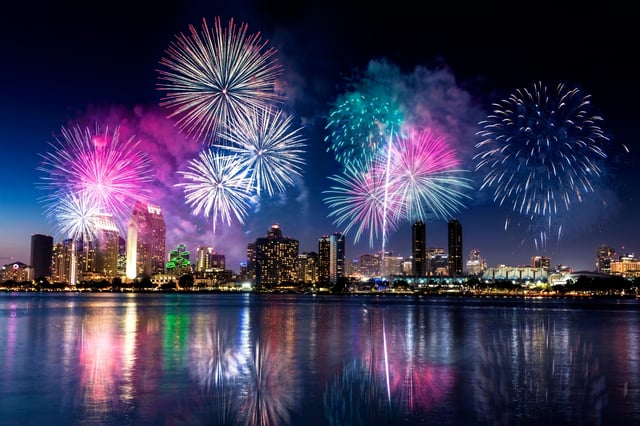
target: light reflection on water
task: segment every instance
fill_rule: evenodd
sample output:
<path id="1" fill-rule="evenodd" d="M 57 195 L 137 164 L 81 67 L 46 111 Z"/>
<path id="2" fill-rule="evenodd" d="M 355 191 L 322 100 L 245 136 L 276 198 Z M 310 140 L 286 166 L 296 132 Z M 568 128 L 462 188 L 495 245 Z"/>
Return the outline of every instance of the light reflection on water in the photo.
<path id="1" fill-rule="evenodd" d="M 572 424 L 640 424 L 640 303 L 634 300 L 586 302 L 559 300 L 543 301 L 357 296 L 174 294 L 58 294 L 8 293 L 0 295 L 0 425 L 239 425 L 361 425 Z"/>

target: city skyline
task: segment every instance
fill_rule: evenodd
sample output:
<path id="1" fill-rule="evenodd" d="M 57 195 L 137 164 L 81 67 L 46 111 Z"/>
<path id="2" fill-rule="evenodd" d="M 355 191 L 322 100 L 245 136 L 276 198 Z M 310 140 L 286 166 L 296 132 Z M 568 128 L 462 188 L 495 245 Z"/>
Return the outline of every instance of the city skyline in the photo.
<path id="1" fill-rule="evenodd" d="M 83 5 L 43 5 L 35 11 L 22 10 L 2 24 L 5 65 L 0 71 L 5 98 L 0 123 L 7 161 L 0 174 L 5 183 L 0 192 L 0 256 L 4 265 L 12 260 L 29 263 L 30 239 L 33 234 L 51 235 L 61 241 L 57 227 L 47 220 L 37 184 L 42 178 L 41 159 L 62 128 L 74 124 L 119 127 L 123 138 L 134 134 L 140 141 L 139 149 L 151 156 L 150 201 L 163 209 L 167 222 L 167 246 L 212 246 L 227 258 L 228 268 L 235 270 L 246 257 L 246 244 L 265 234 L 273 223 L 282 225 L 286 235 L 300 240 L 300 252 L 316 251 L 320 236 L 344 231 L 346 258 L 381 250 L 380 234 L 370 246 L 367 228 L 356 244 L 355 229 L 345 230 L 345 223 L 337 224 L 324 198 L 342 167 L 327 143 L 329 116 L 340 96 L 348 92 L 345 80 L 361 71 L 372 80 L 382 78 L 386 92 L 412 102 L 404 105 L 406 115 L 428 117 L 431 127 L 444 129 L 446 140 L 474 187 L 459 209 L 425 218 L 427 247 L 447 247 L 447 221 L 456 217 L 464 227 L 463 256 L 477 248 L 490 267 L 500 264 L 526 264 L 534 254 L 550 257 L 553 265 L 564 264 L 579 270 L 594 270 L 597 249 L 605 243 L 621 254 L 640 251 L 640 235 L 634 230 L 638 193 L 637 154 L 632 129 L 638 112 L 634 70 L 623 51 L 635 41 L 628 22 L 630 12 L 611 10 L 578 13 L 544 5 L 530 15 L 516 15 L 502 5 L 497 19 L 498 6 L 473 6 L 462 14 L 444 5 L 435 6 L 431 18 L 412 17 L 413 6 L 397 7 L 385 12 L 330 2 L 285 7 L 275 3 L 218 4 L 201 2 L 131 4 L 118 2 L 97 12 Z M 180 174 L 203 147 L 183 133 L 160 104 L 163 94 L 157 89 L 161 58 L 179 33 L 187 34 L 189 25 L 199 28 L 204 17 L 211 23 L 218 16 L 225 25 L 231 18 L 247 24 L 249 34 L 259 33 L 276 51 L 275 56 L 282 66 L 283 106 L 305 143 L 304 166 L 282 193 L 262 195 L 248 210 L 243 222 L 218 223 L 214 236 L 212 218 L 193 214 L 179 186 Z M 551 89 L 561 82 L 587 96 L 590 108 L 608 141 L 606 147 L 628 147 L 612 151 L 603 162 L 601 176 L 571 204 L 571 210 L 553 215 L 554 225 L 562 224 L 560 237 L 551 234 L 542 249 L 535 227 L 549 215 L 522 215 L 507 201 L 500 207 L 492 190 L 481 190 L 482 177 L 475 172 L 474 156 L 482 123 L 496 108 L 494 104 L 540 81 Z M 412 217 L 400 220 L 387 234 L 386 249 L 399 256 L 410 257 Z M 539 26 L 561 27 L 562 33 L 549 34 Z M 550 195 L 561 197 L 566 187 L 551 188 Z M 510 35 L 513 27 L 519 28 L 518 39 Z M 460 34 L 474 34 L 460 42 Z M 407 96 L 416 90 L 421 96 Z"/>

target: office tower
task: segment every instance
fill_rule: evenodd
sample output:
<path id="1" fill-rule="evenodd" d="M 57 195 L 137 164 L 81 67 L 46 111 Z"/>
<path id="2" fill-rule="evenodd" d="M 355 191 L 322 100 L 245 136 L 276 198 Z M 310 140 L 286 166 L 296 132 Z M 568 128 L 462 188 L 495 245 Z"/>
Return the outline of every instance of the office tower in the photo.
<path id="1" fill-rule="evenodd" d="M 119 239 L 120 239 L 119 231 L 112 215 L 108 214 L 101 214 L 95 217 L 95 235 L 91 245 L 93 248 L 93 256 L 91 265 L 88 269 L 88 271 L 94 272 L 107 279 L 118 276 Z"/>
<path id="2" fill-rule="evenodd" d="M 334 232 L 330 239 L 330 251 L 329 256 L 330 260 L 329 267 L 329 281 L 334 284 L 338 282 L 338 280 L 345 277 L 345 242 L 344 235 L 340 232 Z"/>
<path id="3" fill-rule="evenodd" d="M 298 276 L 299 280 L 307 284 L 316 284 L 318 281 L 318 254 L 315 252 L 306 252 L 298 255 Z"/>
<path id="4" fill-rule="evenodd" d="M 532 256 L 530 266 L 533 268 L 542 268 L 548 270 L 550 269 L 551 263 L 551 259 L 548 257 L 536 255 Z"/>
<path id="5" fill-rule="evenodd" d="M 255 243 L 248 243 L 247 248 L 247 263 L 246 267 L 245 278 L 250 280 L 255 283 L 256 277 L 256 248 Z"/>
<path id="6" fill-rule="evenodd" d="M 463 275 L 463 257 L 462 253 L 463 247 L 462 227 L 460 223 L 457 219 L 453 218 L 448 222 L 448 275 L 454 277 L 459 277 Z"/>
<path id="7" fill-rule="evenodd" d="M 425 276 L 427 271 L 426 240 L 426 226 L 420 219 L 412 225 L 412 255 L 413 263 L 412 272 L 414 276 Z"/>
<path id="8" fill-rule="evenodd" d="M 137 201 L 134 207 L 128 227 L 127 244 L 127 278 L 133 279 L 142 274 L 150 276 L 155 274 L 164 272 L 165 260 L 166 228 L 161 209 L 159 207 Z"/>
<path id="9" fill-rule="evenodd" d="M 331 246 L 331 241 L 329 236 L 325 235 L 319 239 L 318 254 L 318 282 L 322 284 L 327 284 L 330 282 Z"/>
<path id="10" fill-rule="evenodd" d="M 225 256 L 221 254 L 217 254 L 213 247 L 198 246 L 197 249 L 196 272 L 200 273 L 205 272 L 210 272 L 216 270 L 222 271 L 226 268 L 225 261 Z"/>
<path id="11" fill-rule="evenodd" d="M 614 249 L 606 244 L 602 244 L 597 250 L 596 259 L 596 263 L 597 271 L 602 273 L 609 274 L 611 271 L 611 263 L 616 253 Z"/>
<path id="12" fill-rule="evenodd" d="M 380 276 L 381 270 L 381 257 L 379 254 L 375 255 L 371 254 L 364 254 L 359 256 L 358 260 L 359 266 L 359 273 L 362 278 L 372 278 Z"/>
<path id="13" fill-rule="evenodd" d="M 472 249 L 470 252 L 469 257 L 466 263 L 466 269 L 468 275 L 472 275 L 477 277 L 482 275 L 487 268 L 486 260 L 481 258 L 480 251 L 477 249 Z"/>
<path id="14" fill-rule="evenodd" d="M 31 257 L 30 262 L 33 269 L 33 275 L 35 279 L 45 278 L 49 280 L 51 279 L 52 273 L 53 237 L 51 236 L 39 234 L 35 234 L 31 236 Z"/>
<path id="15" fill-rule="evenodd" d="M 260 289 L 266 289 L 283 284 L 294 284 L 297 280 L 297 273 L 296 268 L 298 255 L 299 243 L 297 240 L 283 236 L 282 231 L 278 225 L 274 224 L 268 232 L 266 237 L 258 238 L 255 243 L 256 253 L 256 287 Z"/>

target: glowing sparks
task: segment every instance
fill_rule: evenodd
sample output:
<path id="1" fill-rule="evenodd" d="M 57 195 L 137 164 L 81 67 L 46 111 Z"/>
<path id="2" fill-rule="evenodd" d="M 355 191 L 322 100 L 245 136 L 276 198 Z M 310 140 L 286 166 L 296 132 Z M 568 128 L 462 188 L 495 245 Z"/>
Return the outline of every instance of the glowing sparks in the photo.
<path id="1" fill-rule="evenodd" d="M 285 116 L 281 110 L 273 111 L 269 108 L 264 110 L 257 109 L 245 119 L 230 126 L 226 126 L 223 136 L 230 144 L 218 147 L 238 155 L 243 166 L 248 170 L 249 186 L 255 189 L 259 197 L 264 190 L 270 197 L 276 193 L 285 191 L 287 187 L 294 185 L 294 176 L 302 176 L 302 167 L 306 163 L 302 156 L 305 147 L 300 128 L 291 130 L 292 116 Z"/>
<path id="2" fill-rule="evenodd" d="M 251 114 L 254 109 L 282 101 L 282 97 L 276 90 L 276 83 L 283 71 L 276 59 L 276 50 L 267 46 L 268 42 L 263 40 L 260 33 L 248 34 L 248 26 L 244 23 L 237 26 L 232 18 L 224 29 L 219 18 L 215 18 L 213 29 L 209 27 L 204 18 L 200 33 L 193 25 L 189 25 L 190 35 L 178 34 L 166 51 L 167 56 L 162 58 L 159 64 L 167 68 L 160 71 L 158 89 L 166 93 L 160 105 L 172 110 L 168 117 L 177 119 L 177 126 L 188 135 L 208 143 L 217 139 L 220 126 Z"/>
<path id="3" fill-rule="evenodd" d="M 195 159 L 190 162 L 189 171 L 179 171 L 186 181 L 175 185 L 184 189 L 186 202 L 192 207 L 192 212 L 195 216 L 202 213 L 207 217 L 211 216 L 213 220 L 213 229 L 215 233 L 218 218 L 230 227 L 232 216 L 243 224 L 249 205 L 248 200 L 251 194 L 249 183 L 244 166 L 237 155 L 220 155 L 211 150 L 205 150 Z"/>
<path id="4" fill-rule="evenodd" d="M 41 199 L 53 209 L 68 193 L 100 212 L 113 214 L 121 230 L 136 200 L 147 201 L 150 193 L 148 183 L 152 181 L 151 164 L 147 155 L 139 149 L 139 141 L 134 137 L 121 139 L 119 128 L 92 131 L 88 128 L 77 126 L 61 129 L 61 137 L 50 144 L 53 150 L 41 155 L 43 161 L 38 170 L 47 173 L 37 185 L 48 193 Z"/>

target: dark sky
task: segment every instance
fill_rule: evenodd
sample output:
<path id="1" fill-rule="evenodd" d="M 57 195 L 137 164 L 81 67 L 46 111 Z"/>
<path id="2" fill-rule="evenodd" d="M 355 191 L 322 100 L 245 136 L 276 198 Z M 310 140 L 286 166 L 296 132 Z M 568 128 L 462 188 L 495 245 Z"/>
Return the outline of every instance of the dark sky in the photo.
<path id="1" fill-rule="evenodd" d="M 626 144 L 631 152 L 609 160 L 607 187 L 590 197 L 572 215 L 575 219 L 561 240 L 539 251 L 526 229 L 503 227 L 508 210 L 495 205 L 487 194 L 478 194 L 457 217 L 463 225 L 465 254 L 477 247 L 490 266 L 526 264 L 535 253 L 550 256 L 553 264 L 564 264 L 579 269 L 593 269 L 596 248 L 606 242 L 619 252 L 639 252 L 640 238 L 636 229 L 638 162 L 636 135 L 638 111 L 638 68 L 636 54 L 640 38 L 633 10 L 610 3 L 563 5 L 541 3 L 449 2 L 392 2 L 385 4 L 342 2 L 175 1 L 114 1 L 86 2 L 16 2 L 0 15 L 0 94 L 0 135 L 5 162 L 0 172 L 0 257 L 28 262 L 31 233 L 56 234 L 54 227 L 45 219 L 34 183 L 39 179 L 39 157 L 62 126 L 95 117 L 141 123 L 144 116 L 159 119 L 166 112 L 159 108 L 160 93 L 156 90 L 158 62 L 175 35 L 214 17 L 248 23 L 249 33 L 259 32 L 276 50 L 288 85 L 286 109 L 304 129 L 308 147 L 308 165 L 301 185 L 277 200 L 268 200 L 248 215 L 245 225 L 222 230 L 214 245 L 228 257 L 229 267 L 236 270 L 248 243 L 266 234 L 272 223 L 279 223 L 286 235 L 300 240 L 300 251 L 316 251 L 318 237 L 340 229 L 328 220 L 322 192 L 331 184 L 326 177 L 338 172 L 337 164 L 327 151 L 324 128 L 331 103 L 344 89 L 345 78 L 379 60 L 396 67 L 406 76 L 413 76 L 417 67 L 451 76 L 449 91 L 464 95 L 466 110 L 487 115 L 493 103 L 539 80 L 552 86 L 563 81 L 590 95 L 594 111 L 605 119 L 601 125 L 614 144 Z M 168 248 L 184 242 L 194 253 L 197 244 L 211 244 L 211 221 L 190 215 L 177 190 L 160 198 L 168 225 Z M 390 235 L 389 248 L 399 255 L 410 255 L 410 223 L 405 223 Z M 446 219 L 427 223 L 427 245 L 446 247 Z M 461 137 L 450 142 L 468 160 L 476 140 Z M 347 244 L 347 257 L 379 250 L 368 246 L 366 237 L 356 245 Z M 176 156 L 158 168 L 181 167 L 186 159 Z M 174 175 L 163 175 L 159 180 L 179 179 Z M 173 136 L 173 143 L 189 143 Z M 183 149 L 185 158 L 193 148 Z"/>

